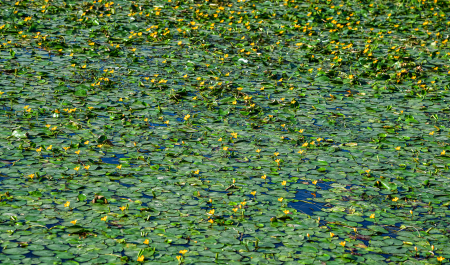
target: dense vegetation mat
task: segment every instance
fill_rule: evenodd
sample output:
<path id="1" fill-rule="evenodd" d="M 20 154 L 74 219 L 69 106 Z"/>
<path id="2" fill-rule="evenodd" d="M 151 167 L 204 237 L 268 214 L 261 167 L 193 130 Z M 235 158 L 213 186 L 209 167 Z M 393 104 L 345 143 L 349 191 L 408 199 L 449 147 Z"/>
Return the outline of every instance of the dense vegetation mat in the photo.
<path id="1" fill-rule="evenodd" d="M 450 260 L 449 117 L 449 19 L 450 9 L 448 1 L 217 1 L 101 1 L 1 1 L 0 10 L 0 123 L 0 235 L 2 264 L 139 264 L 208 264 L 346 264 L 439 264 Z"/>

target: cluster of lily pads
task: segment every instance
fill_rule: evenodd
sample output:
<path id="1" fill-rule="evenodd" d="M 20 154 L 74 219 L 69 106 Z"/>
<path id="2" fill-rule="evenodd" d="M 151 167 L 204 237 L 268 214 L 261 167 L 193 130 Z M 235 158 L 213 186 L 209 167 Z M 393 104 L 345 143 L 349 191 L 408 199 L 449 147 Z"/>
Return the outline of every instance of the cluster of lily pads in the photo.
<path id="1" fill-rule="evenodd" d="M 267 264 L 444 264 L 450 260 L 450 148 L 449 143 L 450 25 L 448 0 L 367 1 L 316 0 L 312 1 L 144 0 L 129 1 L 19 0 L 0 2 L 0 123 L 0 236 L 2 264 Z"/>

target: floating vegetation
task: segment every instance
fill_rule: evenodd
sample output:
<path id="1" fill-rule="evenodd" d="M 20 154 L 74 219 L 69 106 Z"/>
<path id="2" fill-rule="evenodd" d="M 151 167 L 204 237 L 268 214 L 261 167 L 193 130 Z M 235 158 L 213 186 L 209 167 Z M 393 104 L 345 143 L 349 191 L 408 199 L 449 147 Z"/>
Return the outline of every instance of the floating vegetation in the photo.
<path id="1" fill-rule="evenodd" d="M 2 249 L 0 260 L 1 264 L 212 264 L 345 264 L 441 264 L 450 260 L 449 119 L 450 48 L 448 43 L 450 7 L 448 1 L 215 1 L 142 0 L 126 1 L 23 0 L 2 2 L 0 26 L 0 123 L 0 224 Z"/>

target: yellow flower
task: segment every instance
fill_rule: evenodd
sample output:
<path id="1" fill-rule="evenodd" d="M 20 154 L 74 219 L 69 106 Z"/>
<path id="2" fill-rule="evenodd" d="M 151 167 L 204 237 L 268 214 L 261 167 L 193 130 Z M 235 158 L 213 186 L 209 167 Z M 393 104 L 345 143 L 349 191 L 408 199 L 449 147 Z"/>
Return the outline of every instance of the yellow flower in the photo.
<path id="1" fill-rule="evenodd" d="M 148 245 L 149 244 L 149 240 L 147 239 L 146 238 L 144 242 L 143 243 L 143 244 L 147 244 Z"/>
<path id="2" fill-rule="evenodd" d="M 49 124 L 45 125 L 47 128 L 52 127 L 50 126 L 52 125 Z"/>
<path id="3" fill-rule="evenodd" d="M 256 152 L 259 153 L 261 152 L 261 149 L 257 149 Z"/>
<path id="4" fill-rule="evenodd" d="M 85 141 L 84 143 L 85 145 L 89 144 L 89 141 Z"/>
<path id="5" fill-rule="evenodd" d="M 122 165 L 118 165 L 116 168 L 120 170 L 122 167 Z"/>
<path id="6" fill-rule="evenodd" d="M 316 180 L 315 179 L 312 183 L 315 185 L 316 185 L 318 181 Z"/>
<path id="7" fill-rule="evenodd" d="M 441 261 L 445 260 L 445 258 L 441 256 L 439 256 L 438 258 L 437 256 L 437 259 L 439 262 L 443 262 Z"/>
<path id="8" fill-rule="evenodd" d="M 212 223 L 210 224 L 214 223 L 214 220 L 213 219 L 209 219 L 208 222 Z"/>
<path id="9" fill-rule="evenodd" d="M 103 144 L 100 144 L 96 146 L 99 148 L 102 148 Z"/>
<path id="10" fill-rule="evenodd" d="M 195 174 L 199 174 L 199 170 L 197 170 L 193 173 Z"/>
<path id="11" fill-rule="evenodd" d="M 434 135 L 434 131 L 433 131 L 428 134 L 430 135 Z"/>
<path id="12" fill-rule="evenodd" d="M 28 175 L 29 178 L 33 179 L 35 175 L 36 174 L 32 174 Z"/>
<path id="13" fill-rule="evenodd" d="M 81 168 L 78 166 L 79 167 L 75 167 L 74 170 L 77 171 Z"/>
<path id="14" fill-rule="evenodd" d="M 226 151 L 228 150 L 228 147 L 223 147 L 223 150 Z"/>
<path id="15" fill-rule="evenodd" d="M 218 141 L 222 141 L 222 138 L 219 138 Z"/>
<path id="16" fill-rule="evenodd" d="M 330 237 L 333 237 L 335 234 L 331 232 L 330 233 Z"/>
<path id="17" fill-rule="evenodd" d="M 107 216 L 103 216 L 105 217 L 101 218 L 101 221 L 106 221 L 107 220 Z M 142 257 L 143 257 L 143 256 L 142 255 Z"/>
<path id="18" fill-rule="evenodd" d="M 136 261 L 140 262 L 144 261 L 144 255 L 142 255 L 136 259 L 138 260 Z"/>
<path id="19" fill-rule="evenodd" d="M 277 201 L 282 202 L 284 198 L 282 197 L 281 197 L 277 199 L 279 200 Z"/>
<path id="20" fill-rule="evenodd" d="M 176 256 L 177 260 L 180 261 L 180 259 L 183 257 L 181 256 Z"/>
<path id="21" fill-rule="evenodd" d="M 215 211 L 215 209 L 213 209 L 209 211 L 208 214 L 213 215 L 214 215 Z"/>
<path id="22" fill-rule="evenodd" d="M 85 171 L 86 170 L 89 170 L 90 166 L 91 165 L 88 165 L 84 166 Z"/>
<path id="23" fill-rule="evenodd" d="M 446 151 L 444 150 L 439 154 L 441 155 L 445 155 L 446 153 Z"/>
<path id="24" fill-rule="evenodd" d="M 70 202 L 68 200 L 64 205 L 64 207 L 69 207 L 70 206 Z"/>
<path id="25" fill-rule="evenodd" d="M 52 145 L 49 146 L 45 149 L 50 150 L 52 149 Z"/>
<path id="26" fill-rule="evenodd" d="M 75 154 L 79 155 L 81 151 L 79 150 L 74 152 L 77 153 Z"/>
<path id="27" fill-rule="evenodd" d="M 184 120 L 186 120 L 186 121 L 191 117 L 190 114 L 186 114 L 188 115 L 185 115 Z"/>
<path id="28" fill-rule="evenodd" d="M 281 185 L 286 186 L 287 181 L 286 183 L 286 181 L 282 181 Z"/>
<path id="29" fill-rule="evenodd" d="M 261 178 L 265 180 L 267 176 L 265 175 L 264 174 Z"/>
<path id="30" fill-rule="evenodd" d="M 180 250 L 179 253 L 183 255 L 189 251 L 187 250 Z"/>
<path id="31" fill-rule="evenodd" d="M 304 142 L 306 143 L 302 144 L 302 147 L 307 147 L 308 146 L 308 142 Z"/>
<path id="32" fill-rule="evenodd" d="M 275 152 L 274 155 L 277 156 L 280 154 L 277 152 Z"/>
<path id="33" fill-rule="evenodd" d="M 233 208 L 232 210 L 235 212 L 237 212 L 238 208 Z"/>
<path id="34" fill-rule="evenodd" d="M 339 244 L 344 247 L 345 247 L 346 243 L 345 241 L 341 241 Z"/>
<path id="35" fill-rule="evenodd" d="M 35 150 L 38 152 L 41 152 L 42 150 L 42 148 L 40 146 L 39 148 Z"/>
<path id="36" fill-rule="evenodd" d="M 53 126 L 55 127 L 51 128 L 52 131 L 55 131 L 57 128 L 57 126 Z"/>
<path id="37" fill-rule="evenodd" d="M 126 206 L 123 206 L 118 208 L 122 210 L 120 211 L 124 211 L 126 208 Z"/>
<path id="38" fill-rule="evenodd" d="M 70 222 L 75 225 L 77 222 L 77 220 L 73 220 L 73 221 Z"/>
<path id="39" fill-rule="evenodd" d="M 400 146 L 396 147 L 395 146 L 395 150 L 399 151 L 401 148 Z"/>
<path id="40" fill-rule="evenodd" d="M 304 150 L 299 150 L 297 153 L 301 154 L 304 153 Z"/>
<path id="41" fill-rule="evenodd" d="M 284 210 L 283 212 L 287 215 L 289 212 L 289 210 Z"/>
<path id="42" fill-rule="evenodd" d="M 372 219 L 376 218 L 375 217 L 375 214 L 371 214 L 370 217 Z"/>
<path id="43" fill-rule="evenodd" d="M 255 196 L 256 195 L 256 191 L 251 192 L 252 195 Z"/>
<path id="44" fill-rule="evenodd" d="M 399 198 L 397 197 L 396 197 L 391 200 L 395 202 L 399 200 Z"/>
<path id="45" fill-rule="evenodd" d="M 300 130 L 297 132 L 302 133 L 304 132 L 304 129 L 298 129 Z"/>

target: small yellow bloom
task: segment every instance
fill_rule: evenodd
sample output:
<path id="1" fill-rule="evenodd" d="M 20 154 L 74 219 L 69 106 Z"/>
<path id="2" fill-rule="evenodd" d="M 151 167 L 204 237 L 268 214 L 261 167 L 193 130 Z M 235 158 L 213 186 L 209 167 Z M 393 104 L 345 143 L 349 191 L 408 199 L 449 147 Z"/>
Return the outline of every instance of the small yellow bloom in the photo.
<path id="1" fill-rule="evenodd" d="M 341 241 L 339 244 L 344 247 L 345 247 L 346 243 L 345 241 Z"/>
<path id="2" fill-rule="evenodd" d="M 102 148 L 103 144 L 100 144 L 96 146 L 99 148 Z"/>
<path id="3" fill-rule="evenodd" d="M 77 220 L 73 220 L 73 221 L 70 222 L 75 225 L 77 222 Z"/>
<path id="4" fill-rule="evenodd" d="M 399 200 L 399 198 L 397 197 L 396 197 L 391 200 L 395 202 Z"/>
<path id="5" fill-rule="evenodd" d="M 318 181 L 316 180 L 315 179 L 312 183 L 315 185 L 316 185 Z"/>
<path id="6" fill-rule="evenodd" d="M 335 234 L 331 232 L 330 233 L 330 237 L 333 237 Z"/>
<path id="7" fill-rule="evenodd" d="M 49 124 L 45 125 L 47 128 L 52 127 L 50 126 L 52 125 Z"/>
<path id="8" fill-rule="evenodd" d="M 446 154 L 446 151 L 444 149 L 440 154 L 441 156 L 442 154 L 442 156 Z"/>
<path id="9" fill-rule="evenodd" d="M 52 149 L 52 145 L 49 146 L 45 149 L 50 150 Z"/>
<path id="10" fill-rule="evenodd" d="M 289 215 L 289 210 L 284 210 L 283 212 L 287 215 L 288 213 Z"/>
<path id="11" fill-rule="evenodd" d="M 282 181 L 281 185 L 286 186 L 287 182 L 286 181 Z"/>
<path id="12" fill-rule="evenodd" d="M 299 150 L 297 153 L 301 154 L 304 153 L 304 150 Z"/>
<path id="13" fill-rule="evenodd" d="M 124 211 L 126 208 L 126 206 L 123 206 L 118 208 L 122 211 Z"/>
<path id="14" fill-rule="evenodd" d="M 68 200 L 64 205 L 64 207 L 69 207 L 70 206 L 70 202 Z"/>
<path id="15" fill-rule="evenodd" d="M 180 250 L 179 253 L 183 255 L 189 251 L 187 250 Z"/>
<path id="16" fill-rule="evenodd" d="M 103 216 L 105 217 L 101 218 L 101 221 L 106 221 L 107 220 L 107 216 Z"/>
<path id="17" fill-rule="evenodd" d="M 370 217 L 372 219 L 376 218 L 375 217 L 375 214 L 371 214 Z"/>
<path id="18" fill-rule="evenodd" d="M 256 195 L 256 191 L 251 192 L 252 195 L 255 196 Z"/>
<path id="19" fill-rule="evenodd" d="M 267 177 L 266 175 L 263 175 L 261 178 L 265 180 Z"/>
<path id="20" fill-rule="evenodd" d="M 177 260 L 180 261 L 182 257 L 183 256 L 176 256 Z"/>
<path id="21" fill-rule="evenodd" d="M 149 244 L 149 240 L 147 239 L 145 239 L 145 241 L 143 243 L 148 245 Z"/>
<path id="22" fill-rule="evenodd" d="M 396 147 L 395 146 L 395 150 L 399 151 L 401 148 L 400 146 Z"/>
<path id="23" fill-rule="evenodd" d="M 122 167 L 122 165 L 118 165 L 116 168 L 120 170 Z"/>
<path id="24" fill-rule="evenodd" d="M 437 256 L 437 259 L 439 262 L 443 262 L 441 261 L 445 260 L 445 258 L 441 256 L 439 256 L 438 258 Z"/>
<path id="25" fill-rule="evenodd" d="M 257 149 L 256 152 L 259 153 L 261 152 L 261 149 Z"/>
<path id="26" fill-rule="evenodd" d="M 212 223 L 210 224 L 214 223 L 214 220 L 213 219 L 209 219 L 208 222 Z"/>
<path id="27" fill-rule="evenodd" d="M 77 153 L 75 154 L 79 155 L 81 151 L 79 150 L 74 152 Z"/>
<path id="28" fill-rule="evenodd" d="M 275 152 L 274 155 L 277 156 L 280 154 L 277 152 Z"/>
<path id="29" fill-rule="evenodd" d="M 62 148 L 66 151 L 71 148 L 69 147 L 64 147 Z"/>
<path id="30" fill-rule="evenodd" d="M 28 175 L 29 178 L 32 179 L 34 178 L 35 174 L 32 174 Z"/>
<path id="31" fill-rule="evenodd" d="M 281 202 L 285 199 L 282 197 L 281 197 L 277 199 L 279 200 L 277 201 Z"/>
<path id="32" fill-rule="evenodd" d="M 40 146 L 37 150 L 36 148 L 36 152 L 38 152 L 38 153 L 42 151 L 42 148 Z"/>
<path id="33" fill-rule="evenodd" d="M 77 171 L 81 168 L 78 166 L 79 167 L 75 167 L 74 170 Z"/>
<path id="34" fill-rule="evenodd" d="M 433 134 L 434 136 L 434 131 L 433 131 L 428 134 L 432 136 Z"/>
<path id="35" fill-rule="evenodd" d="M 145 261 L 144 260 L 144 255 L 143 255 L 137 258 L 138 263 L 139 262 Z"/>
<path id="36" fill-rule="evenodd" d="M 84 166 L 85 171 L 86 170 L 89 170 L 90 166 L 91 165 L 88 165 Z"/>
<path id="37" fill-rule="evenodd" d="M 226 151 L 228 150 L 228 147 L 223 147 L 223 150 Z"/>
<path id="38" fill-rule="evenodd" d="M 193 173 L 195 174 L 199 174 L 199 170 L 197 170 Z"/>
<path id="39" fill-rule="evenodd" d="M 89 144 L 89 141 L 85 141 L 84 144 L 87 145 Z"/>
<path id="40" fill-rule="evenodd" d="M 215 209 L 213 209 L 209 211 L 208 214 L 213 215 L 214 215 L 215 211 Z"/>
<path id="41" fill-rule="evenodd" d="M 186 121 L 191 117 L 190 114 L 186 114 L 188 115 L 185 115 L 184 120 L 186 120 Z"/>

